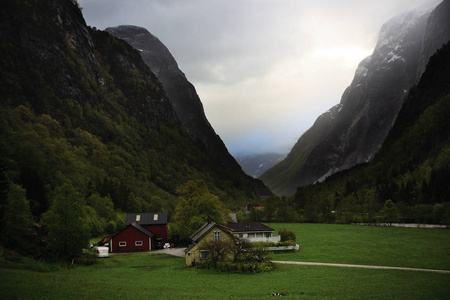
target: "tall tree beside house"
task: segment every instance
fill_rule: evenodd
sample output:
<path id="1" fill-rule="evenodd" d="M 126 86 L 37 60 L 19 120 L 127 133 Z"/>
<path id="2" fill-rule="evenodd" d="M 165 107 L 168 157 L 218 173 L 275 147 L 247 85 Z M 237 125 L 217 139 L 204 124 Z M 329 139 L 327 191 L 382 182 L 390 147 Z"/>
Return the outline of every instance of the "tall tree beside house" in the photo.
<path id="1" fill-rule="evenodd" d="M 89 233 L 89 229 L 84 220 L 84 213 L 82 205 L 83 199 L 76 191 L 71 184 L 65 183 L 54 191 L 52 199 L 53 202 L 50 210 L 43 217 L 44 221 L 48 226 L 48 249 L 60 259 L 72 259 L 78 256 L 81 252 L 82 248 L 86 247 L 88 243 Z"/>
<path id="2" fill-rule="evenodd" d="M 30 207 L 29 202 L 26 198 L 26 191 L 20 185 L 12 184 L 9 188 L 7 195 L 2 222 L 1 236 L 3 245 L 19 250 L 24 251 L 28 240 L 30 239 L 32 231 L 33 219 Z"/>
<path id="3" fill-rule="evenodd" d="M 219 197 L 211 193 L 205 181 L 201 180 L 191 180 L 178 188 L 177 193 L 179 196 L 179 202 L 176 207 L 170 226 L 170 232 L 171 240 L 180 241 L 188 241 L 191 234 L 193 233 L 204 224 L 208 217 L 211 217 L 216 223 L 221 224 L 225 223 L 225 218 L 229 215 L 229 211 L 219 199 Z"/>

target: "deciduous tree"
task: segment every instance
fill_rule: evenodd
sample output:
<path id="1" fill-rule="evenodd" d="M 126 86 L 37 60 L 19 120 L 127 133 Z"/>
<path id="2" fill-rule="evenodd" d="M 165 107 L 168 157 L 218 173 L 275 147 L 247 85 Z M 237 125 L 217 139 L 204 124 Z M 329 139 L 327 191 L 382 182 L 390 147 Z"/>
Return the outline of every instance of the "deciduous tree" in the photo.
<path id="1" fill-rule="evenodd" d="M 20 186 L 12 183 L 7 194 L 7 201 L 4 209 L 5 209 L 2 222 L 2 241 L 4 245 L 14 248 L 22 250 L 26 245 L 27 240 L 29 240 L 32 232 L 33 219 L 28 201 L 26 198 L 26 191 Z"/>
<path id="2" fill-rule="evenodd" d="M 53 202 L 50 210 L 45 214 L 44 218 L 45 222 L 48 226 L 48 249 L 61 259 L 72 259 L 78 256 L 81 252 L 82 248 L 87 246 L 89 235 L 89 228 L 83 221 L 83 210 L 82 208 L 83 200 L 70 183 L 65 183 L 54 191 L 52 198 Z"/>
<path id="3" fill-rule="evenodd" d="M 228 216 L 228 211 L 224 204 L 219 199 L 219 197 L 211 193 L 203 180 L 198 180 L 196 181 L 190 181 L 180 187 L 177 191 L 179 198 L 179 202 L 176 208 L 172 219 L 170 228 L 172 236 L 176 236 L 182 240 L 186 239 L 199 228 L 203 225 L 209 216 L 218 224 L 223 224 Z"/>

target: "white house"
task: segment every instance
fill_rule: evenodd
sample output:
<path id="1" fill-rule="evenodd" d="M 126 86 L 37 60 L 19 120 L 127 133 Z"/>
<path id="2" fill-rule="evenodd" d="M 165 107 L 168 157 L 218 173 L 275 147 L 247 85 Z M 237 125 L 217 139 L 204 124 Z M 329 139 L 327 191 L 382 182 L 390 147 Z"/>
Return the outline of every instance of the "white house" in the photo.
<path id="1" fill-rule="evenodd" d="M 231 229 L 233 234 L 237 237 L 245 239 L 250 242 L 257 242 L 261 241 L 266 242 L 273 242 L 277 243 L 280 242 L 280 235 L 273 235 L 274 229 L 270 227 L 260 223 L 256 222 L 228 222 L 227 227 Z"/>

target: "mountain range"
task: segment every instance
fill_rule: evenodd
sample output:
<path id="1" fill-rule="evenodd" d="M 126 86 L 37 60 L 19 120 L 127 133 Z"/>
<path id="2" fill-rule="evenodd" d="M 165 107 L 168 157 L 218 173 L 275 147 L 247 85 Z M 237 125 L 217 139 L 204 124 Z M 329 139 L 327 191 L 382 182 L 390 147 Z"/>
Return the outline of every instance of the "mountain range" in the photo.
<path id="1" fill-rule="evenodd" d="M 159 65 L 145 64 L 140 51 L 132 48 L 128 43 L 106 32 L 87 27 L 77 0 L 47 0 L 31 2 L 8 0 L 2 3 L 0 25 L 0 92 L 1 98 L 0 109 L 1 129 L 0 133 L 1 175 L 10 184 L 16 184 L 24 188 L 35 220 L 49 210 L 56 189 L 63 185 L 72 186 L 78 193 L 92 224 L 91 229 L 118 220 L 115 212 L 146 211 L 165 211 L 171 214 L 177 202 L 177 188 L 191 180 L 203 180 L 212 192 L 231 208 L 236 209 L 247 202 L 272 193 L 262 182 L 246 175 L 229 153 L 204 116 L 202 105 L 193 87 L 177 67 L 169 52 L 160 42 L 153 45 L 158 52 L 153 58 L 160 58 Z M 4 209 L 7 186 L 1 192 L 0 206 Z M 94 198 L 103 201 L 103 205 L 92 203 Z"/>
<path id="2" fill-rule="evenodd" d="M 257 178 L 263 174 L 267 170 L 284 159 L 286 155 L 277 153 L 265 153 L 263 154 L 247 155 L 243 156 L 237 155 L 236 158 L 237 162 L 241 165 L 244 171 L 255 178 Z"/>
<path id="3" fill-rule="evenodd" d="M 412 11 L 391 19 L 382 28 L 374 53 L 360 63 L 351 84 L 343 93 L 340 103 L 318 117 L 313 126 L 302 135 L 289 154 L 260 177 L 276 194 L 292 196 L 278 198 L 260 181 L 244 173 L 209 123 L 194 87 L 187 79 L 166 47 L 146 29 L 134 26 L 111 27 L 104 31 L 87 26 L 76 0 L 13 1 L 5 0 L 0 13 L 0 125 L 0 213 L 11 207 L 8 185 L 24 191 L 34 220 L 40 222 L 48 212 L 55 198 L 61 199 L 62 190 L 68 191 L 82 208 L 84 221 L 94 236 L 121 227 L 120 216 L 131 211 L 167 211 L 170 217 L 178 201 L 179 187 L 192 180 L 204 181 L 209 190 L 231 209 L 236 210 L 251 202 L 267 210 L 260 214 L 280 221 L 351 222 L 363 219 L 374 222 L 385 201 L 393 201 L 406 220 L 447 222 L 450 172 L 448 108 L 450 88 L 449 79 L 450 1 L 444 1 L 432 11 Z M 257 177 L 268 164 L 282 159 L 278 155 L 267 155 L 254 160 L 247 157 L 240 159 L 248 174 Z"/>
<path id="4" fill-rule="evenodd" d="M 318 117 L 313 126 L 302 135 L 285 159 L 264 173 L 260 178 L 277 195 L 293 195 L 299 187 L 322 181 L 333 174 L 371 160 L 380 148 L 394 122 L 408 92 L 418 80 L 423 72 L 430 57 L 440 47 L 450 39 L 450 1 L 444 1 L 432 11 L 417 10 L 408 12 L 393 18 L 382 26 L 377 44 L 371 56 L 367 57 L 359 64 L 352 82 L 343 94 L 340 103 Z"/>

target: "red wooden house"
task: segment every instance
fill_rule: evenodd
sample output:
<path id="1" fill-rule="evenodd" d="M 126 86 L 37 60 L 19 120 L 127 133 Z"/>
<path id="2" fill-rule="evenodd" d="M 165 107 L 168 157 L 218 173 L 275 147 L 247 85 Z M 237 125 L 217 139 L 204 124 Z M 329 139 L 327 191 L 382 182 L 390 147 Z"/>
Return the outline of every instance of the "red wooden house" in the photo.
<path id="1" fill-rule="evenodd" d="M 112 237 L 109 242 L 110 252 L 116 252 L 141 251 L 148 251 L 156 248 L 157 244 L 161 244 L 166 243 L 168 238 L 167 221 L 167 213 L 159 212 L 157 213 L 135 213 L 127 214 L 125 223 L 126 227 L 121 231 Z"/>

